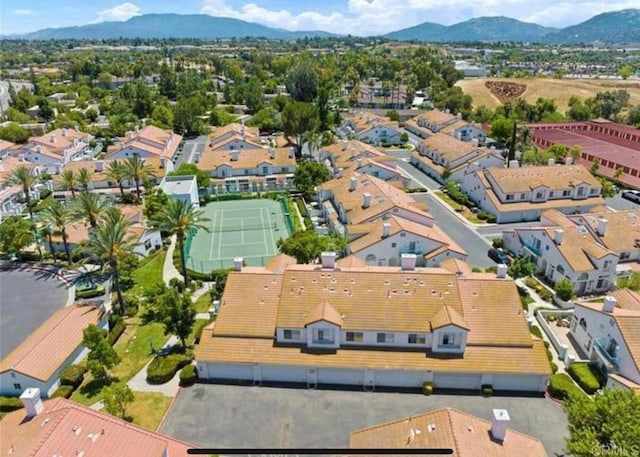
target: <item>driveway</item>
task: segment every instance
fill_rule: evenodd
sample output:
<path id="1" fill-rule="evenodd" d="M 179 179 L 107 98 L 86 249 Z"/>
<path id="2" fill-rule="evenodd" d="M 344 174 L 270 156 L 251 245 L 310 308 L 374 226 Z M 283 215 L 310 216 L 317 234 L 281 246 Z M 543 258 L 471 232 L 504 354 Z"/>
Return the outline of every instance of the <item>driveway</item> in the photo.
<path id="1" fill-rule="evenodd" d="M 607 206 L 613 209 L 618 210 L 640 210 L 640 204 L 631 201 L 626 199 L 621 196 L 621 192 L 619 192 L 611 198 L 605 198 Z"/>
<path id="2" fill-rule="evenodd" d="M 67 286 L 55 276 L 43 271 L 25 271 L 6 269 L 0 269 L 0 359 L 2 359 L 25 340 L 33 331 L 43 323 L 58 309 L 62 307 L 67 303 L 69 291 Z"/>
<path id="3" fill-rule="evenodd" d="M 206 144 L 207 136 L 203 135 L 193 139 L 185 140 L 182 148 L 174 163 L 174 167 L 177 169 L 182 163 L 194 163 L 195 161 L 202 153 Z"/>
<path id="4" fill-rule="evenodd" d="M 510 428 L 539 437 L 550 456 L 561 453 L 567 431 L 567 421 L 560 405 L 546 398 L 502 397 L 484 398 L 480 396 L 448 395 L 425 396 L 421 394 L 326 390 L 311 390 L 295 388 L 238 386 L 214 384 L 198 384 L 180 391 L 160 429 L 162 433 L 201 447 L 240 448 L 348 448 L 350 431 L 445 407 L 456 408 L 486 419 L 490 419 L 493 407 L 507 409 L 511 418 Z"/>

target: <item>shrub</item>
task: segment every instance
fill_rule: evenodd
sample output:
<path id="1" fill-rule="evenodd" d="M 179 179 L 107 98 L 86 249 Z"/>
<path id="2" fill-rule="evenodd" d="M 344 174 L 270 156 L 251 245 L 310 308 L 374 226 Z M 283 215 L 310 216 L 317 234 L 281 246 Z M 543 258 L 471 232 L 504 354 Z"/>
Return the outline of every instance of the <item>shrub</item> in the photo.
<path id="1" fill-rule="evenodd" d="M 538 292 L 537 292 L 541 299 L 545 301 L 551 301 L 553 297 L 553 293 L 544 287 L 542 287 L 542 289 Z"/>
<path id="2" fill-rule="evenodd" d="M 497 237 L 492 239 L 492 246 L 497 249 L 499 248 L 503 248 L 503 240 L 501 237 Z"/>
<path id="3" fill-rule="evenodd" d="M 126 327 L 124 321 L 120 318 L 110 325 L 110 330 L 107 337 L 107 340 L 110 345 L 116 344 L 115 343 L 124 331 Z"/>
<path id="4" fill-rule="evenodd" d="M 74 391 L 74 387 L 70 385 L 61 385 L 52 395 L 51 397 L 54 398 L 60 397 L 69 398 L 73 392 Z"/>
<path id="5" fill-rule="evenodd" d="M 178 370 L 187 365 L 192 361 L 192 354 L 186 353 L 188 354 L 171 354 L 154 358 L 147 368 L 147 382 L 150 384 L 163 384 L 172 379 Z"/>
<path id="6" fill-rule="evenodd" d="M 574 292 L 573 286 L 570 281 L 566 279 L 562 279 L 556 283 L 554 289 L 558 298 L 561 300 L 566 301 L 570 300 L 573 296 Z"/>
<path id="7" fill-rule="evenodd" d="M 481 220 L 486 220 L 488 219 L 488 215 L 489 213 L 483 210 L 481 210 L 476 213 L 477 218 Z"/>
<path id="8" fill-rule="evenodd" d="M 45 189 L 41 191 L 39 197 L 40 195 L 40 200 L 44 200 L 52 194 L 52 191 L 48 189 Z"/>
<path id="9" fill-rule="evenodd" d="M 422 393 L 425 395 L 431 395 L 433 392 L 433 383 L 431 382 L 424 382 L 422 386 Z"/>
<path id="10" fill-rule="evenodd" d="M 489 397 L 493 395 L 493 389 L 492 385 L 488 384 L 485 384 L 481 386 L 481 392 L 484 397 Z"/>
<path id="11" fill-rule="evenodd" d="M 21 400 L 17 397 L 0 397 L 0 412 L 5 413 L 11 412 L 22 408 L 23 404 Z"/>
<path id="12" fill-rule="evenodd" d="M 568 375 L 563 373 L 559 374 L 553 374 L 550 378 L 548 389 L 549 394 L 553 397 L 560 400 L 566 399 L 570 396 L 575 396 L 584 395 L 584 393 L 576 386 Z"/>
<path id="13" fill-rule="evenodd" d="M 477 267 L 473 267 L 472 270 L 473 273 L 478 273 L 482 272 L 482 269 Z"/>
<path id="14" fill-rule="evenodd" d="M 574 363 L 568 368 L 568 373 L 584 391 L 589 394 L 595 393 L 601 386 L 601 375 L 597 368 L 594 364 L 586 363 Z"/>
<path id="15" fill-rule="evenodd" d="M 487 222 L 490 223 L 496 223 L 497 219 L 497 217 L 495 214 L 488 212 L 487 215 Z"/>
<path id="16" fill-rule="evenodd" d="M 70 365 L 62 371 L 60 377 L 60 381 L 61 385 L 66 386 L 70 386 L 74 389 L 78 387 L 82 384 L 87 368 L 83 365 Z"/>
<path id="17" fill-rule="evenodd" d="M 534 325 L 532 325 L 530 331 L 531 333 L 541 339 L 542 339 L 542 332 L 540 328 Z"/>
<path id="18" fill-rule="evenodd" d="M 298 208 L 302 217 L 307 217 L 307 209 L 303 199 L 299 198 L 295 200 L 295 201 Z"/>
<path id="19" fill-rule="evenodd" d="M 169 282 L 169 286 L 176 289 L 180 293 L 184 292 L 185 288 L 185 285 L 183 281 L 177 278 L 172 278 Z"/>
<path id="20" fill-rule="evenodd" d="M 556 374 L 558 370 L 558 366 L 554 362 L 550 362 L 550 364 L 552 371 L 553 374 Z"/>
<path id="21" fill-rule="evenodd" d="M 195 323 L 193 329 L 194 340 L 194 344 L 198 344 L 200 341 L 201 336 L 204 328 L 205 327 L 212 321 L 210 320 L 197 319 Z"/>
<path id="22" fill-rule="evenodd" d="M 126 307 L 126 314 L 128 317 L 132 317 L 136 315 L 138 311 L 138 306 L 134 306 L 130 305 Z"/>
<path id="23" fill-rule="evenodd" d="M 539 286 L 539 283 L 532 277 L 531 276 L 527 276 L 524 281 L 526 286 L 530 288 L 535 289 Z"/>
<path id="24" fill-rule="evenodd" d="M 190 364 L 181 369 L 180 376 L 180 386 L 188 386 L 193 384 L 197 379 L 197 373 L 195 365 Z"/>

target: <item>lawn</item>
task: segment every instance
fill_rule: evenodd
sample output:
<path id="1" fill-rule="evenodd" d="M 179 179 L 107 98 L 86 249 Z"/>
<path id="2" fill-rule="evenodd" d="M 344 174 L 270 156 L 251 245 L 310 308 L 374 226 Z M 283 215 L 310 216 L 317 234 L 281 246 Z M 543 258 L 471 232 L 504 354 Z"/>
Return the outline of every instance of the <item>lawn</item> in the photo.
<path id="1" fill-rule="evenodd" d="M 133 418 L 133 423 L 141 426 L 152 431 L 156 431 L 160 423 L 171 403 L 172 399 L 162 394 L 154 392 L 135 392 L 135 401 L 127 408 L 127 414 Z"/>
<path id="2" fill-rule="evenodd" d="M 197 313 L 204 312 L 208 312 L 211 307 L 212 303 L 210 294 L 206 291 L 203 295 L 198 298 L 194 304 Z"/>
<path id="3" fill-rule="evenodd" d="M 161 249 L 143 260 L 140 265 L 132 275 L 135 284 L 131 290 L 132 293 L 140 295 L 156 283 L 161 283 L 163 279 L 163 268 L 166 255 L 166 251 Z"/>
<path id="4" fill-rule="evenodd" d="M 469 221 L 475 224 L 485 224 L 486 222 L 480 219 L 468 208 L 456 202 L 450 198 L 447 194 L 440 191 L 436 191 L 435 194 L 448 204 L 453 210 L 459 213 L 463 216 Z"/>

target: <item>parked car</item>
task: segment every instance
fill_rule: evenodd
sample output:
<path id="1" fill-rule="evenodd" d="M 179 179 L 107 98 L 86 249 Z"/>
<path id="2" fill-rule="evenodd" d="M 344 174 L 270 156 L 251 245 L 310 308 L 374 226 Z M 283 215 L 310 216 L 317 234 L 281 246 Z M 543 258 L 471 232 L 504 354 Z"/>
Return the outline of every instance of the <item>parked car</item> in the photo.
<path id="1" fill-rule="evenodd" d="M 503 264 L 510 265 L 512 261 L 512 259 L 503 251 L 501 249 L 491 248 L 488 252 L 488 257 L 489 257 L 497 263 L 499 264 Z"/>
<path id="2" fill-rule="evenodd" d="M 636 190 L 626 190 L 622 192 L 621 196 L 626 199 L 634 202 L 640 204 L 640 191 Z"/>

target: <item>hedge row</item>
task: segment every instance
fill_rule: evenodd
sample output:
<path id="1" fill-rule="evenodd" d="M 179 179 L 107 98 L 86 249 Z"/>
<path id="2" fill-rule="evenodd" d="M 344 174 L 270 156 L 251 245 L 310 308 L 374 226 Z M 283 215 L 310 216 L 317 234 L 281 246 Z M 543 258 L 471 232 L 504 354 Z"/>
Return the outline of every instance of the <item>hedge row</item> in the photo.
<path id="1" fill-rule="evenodd" d="M 75 390 L 73 386 L 69 385 L 61 385 L 52 395 L 51 397 L 54 398 L 60 397 L 69 398 L 73 392 Z"/>
<path id="2" fill-rule="evenodd" d="M 593 364 L 587 363 L 574 363 L 567 370 L 569 374 L 584 391 L 589 394 L 592 394 L 602 387 L 601 381 L 602 377 L 599 372 L 597 367 Z"/>
<path id="3" fill-rule="evenodd" d="M 204 327 L 206 327 L 212 320 L 197 319 L 195 323 L 192 330 L 194 337 L 194 344 L 199 344 Z"/>
<path id="4" fill-rule="evenodd" d="M 188 353 L 186 354 L 171 354 L 154 358 L 147 368 L 147 382 L 150 384 L 163 384 L 172 379 L 178 370 L 192 362 L 193 355 Z"/>
<path id="5" fill-rule="evenodd" d="M 569 398 L 570 395 L 575 396 L 584 395 L 584 393 L 576 386 L 568 375 L 562 373 L 552 375 L 549 382 L 548 391 L 551 396 L 557 399 L 562 400 Z"/>
<path id="6" fill-rule="evenodd" d="M 181 369 L 180 376 L 180 386 L 188 386 L 193 384 L 197 379 L 197 373 L 195 365 L 190 364 Z"/>
<path id="7" fill-rule="evenodd" d="M 11 412 L 19 409 L 23 407 L 22 401 L 17 397 L 0 397 L 0 412 L 5 413 Z"/>
<path id="8" fill-rule="evenodd" d="M 295 201 L 300 213 L 303 217 L 307 217 L 308 214 L 306 206 L 304 200 L 301 198 L 297 198 Z"/>
<path id="9" fill-rule="evenodd" d="M 485 220 L 490 223 L 494 223 L 498 220 L 497 219 L 496 215 L 490 212 L 483 210 L 479 210 L 476 214 L 477 218 L 481 220 Z"/>
<path id="10" fill-rule="evenodd" d="M 74 390 L 82 384 L 87 368 L 83 365 L 70 365 L 61 372 L 60 378 L 60 382 L 62 386 L 69 386 Z"/>
<path id="11" fill-rule="evenodd" d="M 110 326 L 110 330 L 107 337 L 107 340 L 111 346 L 115 343 L 124 331 L 126 327 L 124 322 L 121 318 L 114 321 Z"/>

